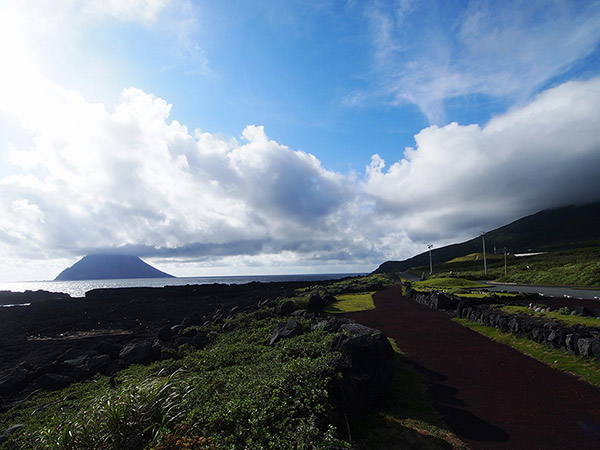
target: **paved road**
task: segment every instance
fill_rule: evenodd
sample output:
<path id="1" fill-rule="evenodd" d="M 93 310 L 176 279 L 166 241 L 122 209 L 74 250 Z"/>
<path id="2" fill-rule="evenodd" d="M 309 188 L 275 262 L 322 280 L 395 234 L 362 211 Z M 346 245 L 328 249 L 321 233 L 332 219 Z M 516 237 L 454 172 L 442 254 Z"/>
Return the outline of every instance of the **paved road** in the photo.
<path id="1" fill-rule="evenodd" d="M 553 297 L 573 297 L 571 298 L 598 300 L 600 299 L 600 290 L 588 289 L 578 289 L 567 287 L 547 286 L 525 285 L 511 283 L 507 284 L 479 280 L 478 282 L 489 285 L 489 291 L 502 291 L 528 293 L 537 293 Z M 400 274 L 410 281 L 419 281 L 419 277 L 405 273 Z"/>
<path id="2" fill-rule="evenodd" d="M 482 281 L 482 282 L 490 285 L 489 291 L 503 291 L 529 293 L 539 293 L 545 296 L 558 297 L 569 297 L 583 299 L 600 299 L 600 290 L 580 289 L 576 289 L 567 287 L 545 286 L 524 285 L 512 284 L 506 284 Z"/>
<path id="3" fill-rule="evenodd" d="M 381 329 L 387 336 L 392 338 L 407 355 L 407 359 L 423 377 L 427 385 L 427 395 L 442 418 L 457 435 L 476 449 L 500 449 L 521 450 L 544 449 L 577 450 L 600 449 L 600 389 L 549 367 L 504 345 L 491 340 L 452 321 L 447 314 L 427 308 L 402 295 L 399 287 L 392 287 L 374 294 L 375 310 L 345 314 L 366 325 Z"/>

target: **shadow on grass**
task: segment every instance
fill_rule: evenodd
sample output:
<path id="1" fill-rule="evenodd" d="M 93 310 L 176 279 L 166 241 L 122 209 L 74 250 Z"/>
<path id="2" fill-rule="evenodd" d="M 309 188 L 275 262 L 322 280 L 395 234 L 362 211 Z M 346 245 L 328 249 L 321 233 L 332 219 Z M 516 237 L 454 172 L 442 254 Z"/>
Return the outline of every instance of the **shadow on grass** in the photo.
<path id="1" fill-rule="evenodd" d="M 371 416 L 366 420 L 358 424 L 354 424 L 354 430 L 361 448 L 385 450 L 398 449 L 464 449 L 468 448 L 440 419 L 440 415 L 429 403 L 419 376 L 405 357 L 398 352 L 395 357 L 397 365 L 389 399 L 382 407 L 379 413 Z"/>

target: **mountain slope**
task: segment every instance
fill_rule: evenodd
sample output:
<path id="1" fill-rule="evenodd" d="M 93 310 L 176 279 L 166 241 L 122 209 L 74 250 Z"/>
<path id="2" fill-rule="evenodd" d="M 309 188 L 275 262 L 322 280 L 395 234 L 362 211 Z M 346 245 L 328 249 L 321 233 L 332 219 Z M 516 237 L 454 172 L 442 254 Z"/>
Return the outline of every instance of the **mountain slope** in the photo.
<path id="1" fill-rule="evenodd" d="M 539 252 L 582 247 L 600 241 L 600 202 L 588 205 L 567 207 L 545 210 L 518 220 L 495 230 L 486 233 L 485 238 L 487 251 L 492 253 L 495 246 L 499 251 L 505 247 L 512 252 Z M 468 241 L 434 249 L 432 254 L 434 263 L 441 263 L 455 258 L 482 251 L 482 240 L 480 236 Z M 429 265 L 429 254 L 427 251 L 403 261 L 388 261 L 380 265 L 373 273 L 401 272 L 413 267 Z"/>
<path id="2" fill-rule="evenodd" d="M 72 266 L 62 271 L 55 279 L 55 281 L 71 281 L 101 279 L 147 278 L 157 278 L 174 277 L 157 269 L 146 263 L 136 256 L 128 255 L 88 255 L 83 258 Z"/>

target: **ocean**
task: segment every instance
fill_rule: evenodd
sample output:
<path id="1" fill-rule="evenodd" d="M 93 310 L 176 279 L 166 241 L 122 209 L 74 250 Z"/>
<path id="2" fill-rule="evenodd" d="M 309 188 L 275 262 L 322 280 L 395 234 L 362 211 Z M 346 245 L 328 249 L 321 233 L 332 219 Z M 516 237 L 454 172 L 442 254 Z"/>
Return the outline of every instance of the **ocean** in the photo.
<path id="1" fill-rule="evenodd" d="M 336 279 L 352 276 L 366 275 L 366 272 L 365 273 L 312 274 L 278 275 L 242 276 L 198 277 L 166 278 L 149 278 L 102 280 L 62 281 L 5 282 L 0 282 L 0 291 L 7 291 L 20 292 L 41 290 L 68 294 L 72 297 L 84 297 L 86 292 L 94 289 L 105 288 L 146 287 L 155 287 L 210 284 L 216 283 L 225 284 L 244 284 L 257 281 L 258 282 L 313 281 Z"/>

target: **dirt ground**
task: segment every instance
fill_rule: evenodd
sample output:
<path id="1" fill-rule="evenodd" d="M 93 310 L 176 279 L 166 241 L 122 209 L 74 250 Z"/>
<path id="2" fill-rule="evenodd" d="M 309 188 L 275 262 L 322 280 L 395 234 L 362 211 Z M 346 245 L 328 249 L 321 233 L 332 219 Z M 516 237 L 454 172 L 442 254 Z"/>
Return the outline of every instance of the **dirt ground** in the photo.
<path id="1" fill-rule="evenodd" d="M 562 449 L 600 449 L 600 390 L 574 377 L 551 368 L 502 344 L 493 341 L 452 321 L 446 313 L 429 309 L 402 295 L 400 287 L 391 287 L 374 295 L 376 310 L 345 314 L 366 325 L 380 329 L 405 352 L 410 363 L 423 377 L 427 395 L 443 420 L 459 437 L 476 449 Z"/>

